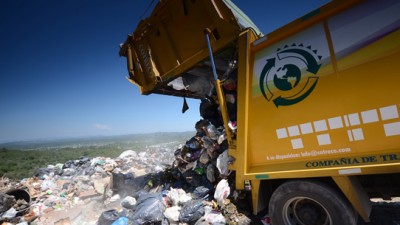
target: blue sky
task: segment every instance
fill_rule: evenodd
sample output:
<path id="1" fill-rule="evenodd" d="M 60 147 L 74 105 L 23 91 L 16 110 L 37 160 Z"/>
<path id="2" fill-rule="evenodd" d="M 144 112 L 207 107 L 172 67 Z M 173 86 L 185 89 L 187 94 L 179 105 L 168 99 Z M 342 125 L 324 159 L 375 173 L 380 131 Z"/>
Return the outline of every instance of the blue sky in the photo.
<path id="1" fill-rule="evenodd" d="M 194 124 L 199 118 L 199 100 L 188 100 L 189 109 L 185 114 L 181 114 L 182 98 L 157 95 L 141 96 L 137 87 L 129 83 L 125 78 L 127 74 L 125 59 L 118 56 L 119 46 L 136 27 L 151 0 L 86 0 L 72 1 L 50 0 L 1 0 L 0 8 L 0 143 L 13 141 L 105 135 L 113 135 L 154 132 L 185 131 L 194 131 Z M 326 3 L 328 0 L 233 0 L 253 21 L 264 33 L 268 33 Z"/>

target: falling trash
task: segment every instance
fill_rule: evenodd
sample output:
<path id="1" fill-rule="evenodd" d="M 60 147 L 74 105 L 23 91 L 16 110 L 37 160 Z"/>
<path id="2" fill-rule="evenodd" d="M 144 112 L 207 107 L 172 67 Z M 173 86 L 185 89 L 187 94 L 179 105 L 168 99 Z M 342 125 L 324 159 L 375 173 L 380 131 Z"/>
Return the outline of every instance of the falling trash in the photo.
<path id="1" fill-rule="evenodd" d="M 222 154 L 221 153 L 217 159 L 217 167 L 221 175 L 227 176 L 229 174 L 228 163 L 229 159 L 228 155 L 228 151 L 226 149 Z"/>
<path id="2" fill-rule="evenodd" d="M 184 100 L 182 108 L 182 113 L 185 113 L 189 108 L 188 104 L 187 103 L 186 99 L 184 96 Z"/>
<path id="3" fill-rule="evenodd" d="M 219 205 L 221 206 L 224 205 L 225 201 L 230 194 L 230 188 L 226 179 L 222 179 L 218 184 L 215 191 L 214 196 L 214 197 Z"/>
<path id="4" fill-rule="evenodd" d="M 183 90 L 188 88 L 184 85 L 182 78 L 183 77 L 179 77 L 175 79 L 168 83 L 168 86 L 171 86 L 173 89 L 178 90 Z"/>

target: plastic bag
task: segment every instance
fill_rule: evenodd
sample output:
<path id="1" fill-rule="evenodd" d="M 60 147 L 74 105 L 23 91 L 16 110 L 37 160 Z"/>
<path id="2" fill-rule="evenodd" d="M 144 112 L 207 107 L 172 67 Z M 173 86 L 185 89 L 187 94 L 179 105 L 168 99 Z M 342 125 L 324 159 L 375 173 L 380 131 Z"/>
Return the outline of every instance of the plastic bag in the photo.
<path id="1" fill-rule="evenodd" d="M 45 179 L 48 175 L 49 174 L 51 173 L 51 170 L 47 168 L 39 168 L 37 171 L 35 176 L 39 178 L 41 180 Z"/>
<path id="2" fill-rule="evenodd" d="M 211 163 L 207 166 L 206 175 L 207 179 L 212 183 L 216 182 L 215 181 L 215 178 L 214 165 L 211 164 Z"/>
<path id="3" fill-rule="evenodd" d="M 2 193 L 0 193 L 0 214 L 6 211 L 12 207 L 14 205 L 16 201 L 14 196 L 9 195 Z"/>
<path id="4" fill-rule="evenodd" d="M 202 137 L 203 147 L 207 149 L 207 148 L 212 147 L 213 147 L 214 143 L 212 139 L 211 138 L 207 136 L 204 136 Z"/>
<path id="5" fill-rule="evenodd" d="M 14 208 L 10 208 L 10 209 L 3 213 L 2 216 L 3 217 L 9 219 L 16 217 L 17 213 L 18 213 Z"/>
<path id="6" fill-rule="evenodd" d="M 182 208 L 180 212 L 179 219 L 179 221 L 186 223 L 193 224 L 203 216 L 205 212 L 204 210 L 202 201 L 198 200 L 192 200 L 188 202 L 182 207 Z"/>
<path id="7" fill-rule="evenodd" d="M 21 222 L 17 224 L 15 225 L 29 225 L 28 222 Z"/>
<path id="8" fill-rule="evenodd" d="M 65 168 L 64 170 L 63 168 L 61 175 L 64 176 L 73 176 L 76 172 L 76 170 L 72 168 Z"/>
<path id="9" fill-rule="evenodd" d="M 127 209 L 133 209 L 135 207 L 136 203 L 136 199 L 130 196 L 128 196 L 124 198 L 121 202 L 121 206 Z"/>
<path id="10" fill-rule="evenodd" d="M 169 199 L 173 206 L 177 206 L 178 205 L 183 204 L 191 200 L 192 199 L 190 195 L 189 195 L 182 189 L 177 189 L 171 188 L 171 189 L 167 194 L 168 199 Z"/>
<path id="11" fill-rule="evenodd" d="M 193 151 L 194 150 L 199 150 L 201 148 L 201 144 L 200 141 L 195 137 L 197 136 L 193 137 L 186 142 L 186 147 Z"/>
<path id="12" fill-rule="evenodd" d="M 159 222 L 163 220 L 164 216 L 165 207 L 162 196 L 160 193 L 149 193 L 145 194 L 144 192 L 137 200 L 136 209 L 134 213 L 130 218 L 133 222 L 133 224 L 141 224 Z"/>
<path id="13" fill-rule="evenodd" d="M 219 132 L 213 124 L 209 124 L 211 125 L 208 125 L 207 129 L 208 135 L 211 139 L 215 141 L 219 139 L 218 138 L 220 134 Z"/>
<path id="14" fill-rule="evenodd" d="M 178 90 L 183 90 L 185 89 L 186 91 L 187 87 L 184 85 L 182 77 L 178 77 L 167 84 L 168 86 L 172 86 L 173 89 Z"/>
<path id="15" fill-rule="evenodd" d="M 131 157 L 136 158 L 138 154 L 137 153 L 136 151 L 131 150 L 127 150 L 125 151 L 119 155 L 119 158 L 124 158 Z"/>
<path id="16" fill-rule="evenodd" d="M 219 113 L 218 107 L 219 107 L 218 105 L 213 99 L 209 98 L 202 98 L 201 101 L 199 110 L 200 114 L 201 117 L 212 122 L 216 119 L 220 119 L 219 118 L 218 112 Z M 216 126 L 218 126 L 217 124 Z"/>
<path id="17" fill-rule="evenodd" d="M 142 176 L 134 177 L 134 175 L 130 173 L 125 174 L 119 173 L 112 173 L 112 182 L 113 192 L 118 193 L 122 195 L 133 195 L 137 192 L 145 188 L 145 187 L 149 182 L 151 179 L 151 174 L 147 174 Z"/>
<path id="18" fill-rule="evenodd" d="M 210 191 L 211 190 L 203 186 L 200 186 L 196 188 L 193 192 L 193 198 L 196 199 L 202 199 L 208 197 L 208 195 Z"/>
<path id="19" fill-rule="evenodd" d="M 183 82 L 185 89 L 186 89 L 199 95 L 204 96 L 210 96 L 214 86 L 213 84 L 207 77 L 203 76 L 194 76 L 196 75 L 189 76 L 188 74 L 184 76 L 186 77 L 182 77 Z"/>
<path id="20" fill-rule="evenodd" d="M 128 225 L 129 220 L 127 219 L 129 218 L 124 217 L 120 217 L 120 218 L 113 222 L 111 225 Z"/>
<path id="21" fill-rule="evenodd" d="M 113 222 L 117 220 L 119 217 L 119 215 L 117 211 L 115 210 L 107 210 L 109 211 L 104 211 L 101 215 L 98 220 L 98 225 L 108 225 L 113 224 Z"/>
<path id="22" fill-rule="evenodd" d="M 44 180 L 41 185 L 41 191 L 52 190 L 56 188 L 57 188 L 57 187 L 56 183 L 52 180 L 48 179 L 49 180 Z"/>
<path id="23" fill-rule="evenodd" d="M 62 169 L 69 168 L 73 167 L 74 165 L 73 161 L 72 160 L 68 160 L 68 161 L 64 163 Z"/>
<path id="24" fill-rule="evenodd" d="M 200 163 L 204 164 L 205 166 L 210 160 L 210 158 L 207 152 L 205 151 L 203 152 L 202 152 L 199 159 Z"/>
<path id="25" fill-rule="evenodd" d="M 204 216 L 206 222 L 208 222 L 210 224 L 226 224 L 226 220 L 224 216 L 219 212 L 212 211 L 208 213 Z"/>
<path id="26" fill-rule="evenodd" d="M 164 215 L 171 223 L 176 222 L 180 221 L 179 220 L 179 218 L 181 207 L 177 206 L 173 206 L 173 207 L 168 208 L 165 210 Z"/>
<path id="27" fill-rule="evenodd" d="M 224 152 L 219 155 L 217 159 L 217 163 L 216 165 L 221 175 L 225 175 L 225 176 L 229 175 L 229 170 L 228 166 L 229 162 L 228 150 L 225 150 Z"/>
<path id="28" fill-rule="evenodd" d="M 230 193 L 230 188 L 226 179 L 222 179 L 218 184 L 215 191 L 214 196 L 215 199 L 220 206 L 224 204 L 225 200 L 226 200 Z"/>

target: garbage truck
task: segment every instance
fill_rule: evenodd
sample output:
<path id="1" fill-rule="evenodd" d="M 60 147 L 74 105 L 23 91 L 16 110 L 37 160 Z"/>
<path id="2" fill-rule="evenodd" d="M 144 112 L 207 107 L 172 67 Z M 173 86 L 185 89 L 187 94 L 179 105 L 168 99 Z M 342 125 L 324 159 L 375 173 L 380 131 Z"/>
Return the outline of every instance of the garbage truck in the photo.
<path id="1" fill-rule="evenodd" d="M 215 97 L 228 143 L 228 154 L 236 160 L 228 167 L 235 173 L 235 188 L 250 194 L 252 214 L 267 210 L 273 224 L 300 224 L 304 225 L 325 224 L 356 224 L 359 219 L 368 222 L 372 206 L 370 198 L 380 198 L 387 200 L 400 195 L 400 70 L 397 66 L 400 61 L 400 0 L 375 1 L 345 0 L 332 1 L 287 24 L 272 32 L 264 35 L 250 19 L 229 0 L 166 0 L 158 3 L 149 17 L 139 22 L 136 29 L 120 46 L 119 55 L 126 57 L 129 81 L 139 88 L 142 95 L 157 94 L 196 99 Z"/>

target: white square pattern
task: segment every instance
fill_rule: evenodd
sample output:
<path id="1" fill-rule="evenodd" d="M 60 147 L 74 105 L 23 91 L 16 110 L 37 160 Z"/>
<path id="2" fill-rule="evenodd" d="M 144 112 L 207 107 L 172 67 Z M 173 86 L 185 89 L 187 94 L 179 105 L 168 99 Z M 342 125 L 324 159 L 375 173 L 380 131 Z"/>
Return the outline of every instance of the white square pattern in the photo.
<path id="1" fill-rule="evenodd" d="M 384 128 L 386 136 L 393 136 L 400 135 L 400 122 L 395 122 L 397 123 L 384 124 Z"/>
<path id="2" fill-rule="evenodd" d="M 311 123 L 304 123 L 306 124 L 301 124 L 300 126 L 301 132 L 302 134 L 306 134 L 313 133 L 313 129 Z"/>
<path id="3" fill-rule="evenodd" d="M 371 123 L 379 121 L 378 114 L 377 115 L 377 110 L 375 109 L 371 110 L 361 112 L 362 119 L 364 124 Z"/>
<path id="4" fill-rule="evenodd" d="M 280 128 L 282 129 L 277 129 L 276 131 L 278 139 L 280 139 L 288 137 L 287 133 L 286 128 Z"/>
<path id="5" fill-rule="evenodd" d="M 296 125 L 294 126 L 288 127 L 289 136 L 291 136 L 291 137 L 300 135 L 299 127 Z"/>
<path id="6" fill-rule="evenodd" d="M 327 145 L 331 144 L 331 142 L 330 135 L 328 134 L 323 134 L 321 135 L 317 135 L 317 137 L 319 145 Z"/>
<path id="7" fill-rule="evenodd" d="M 301 138 L 296 138 L 298 139 L 292 139 L 291 141 L 293 149 L 297 149 L 304 148 L 303 143 Z"/>
<path id="8" fill-rule="evenodd" d="M 361 128 L 357 128 L 359 129 L 353 129 L 352 131 L 353 137 L 355 141 L 362 140 L 364 140 L 364 137 L 363 132 Z"/>
<path id="9" fill-rule="evenodd" d="M 335 129 L 342 128 L 343 126 L 342 118 L 339 116 L 340 117 L 336 117 L 328 119 L 328 121 L 330 129 Z"/>
<path id="10" fill-rule="evenodd" d="M 355 129 L 347 128 L 347 134 L 350 142 L 365 140 L 363 129 L 360 126 L 362 122 L 364 124 L 379 122 L 380 120 L 385 121 L 400 118 L 398 107 L 397 105 L 389 105 L 391 106 L 382 107 L 378 109 L 373 109 L 334 117 L 326 119 L 319 120 L 312 122 L 307 122 L 299 125 L 295 125 L 278 129 L 276 131 L 278 139 L 281 139 L 289 137 L 294 137 L 302 135 L 331 130 L 338 129 L 345 127 L 349 127 L 356 126 L 360 127 Z M 384 131 L 386 136 L 395 136 L 400 135 L 400 122 L 393 122 L 391 123 L 387 123 L 383 125 Z M 317 135 L 318 145 L 327 145 L 331 144 L 331 140 L 330 135 L 328 133 Z M 297 149 L 304 148 L 304 146 L 301 138 L 290 139 L 293 149 Z"/>
<path id="11" fill-rule="evenodd" d="M 354 114 L 350 114 L 348 115 L 351 127 L 352 126 L 359 125 L 360 123 L 360 121 L 358 113 L 352 113 Z"/>
<path id="12" fill-rule="evenodd" d="M 322 131 L 326 131 L 328 129 L 327 126 L 327 125 L 325 120 L 318 120 L 320 121 L 315 121 L 314 123 L 314 127 L 316 132 Z"/>
<path id="13" fill-rule="evenodd" d="M 399 116 L 398 111 L 396 105 L 391 105 L 393 106 L 384 107 L 380 108 L 380 112 L 382 120 L 386 120 L 399 118 Z"/>

